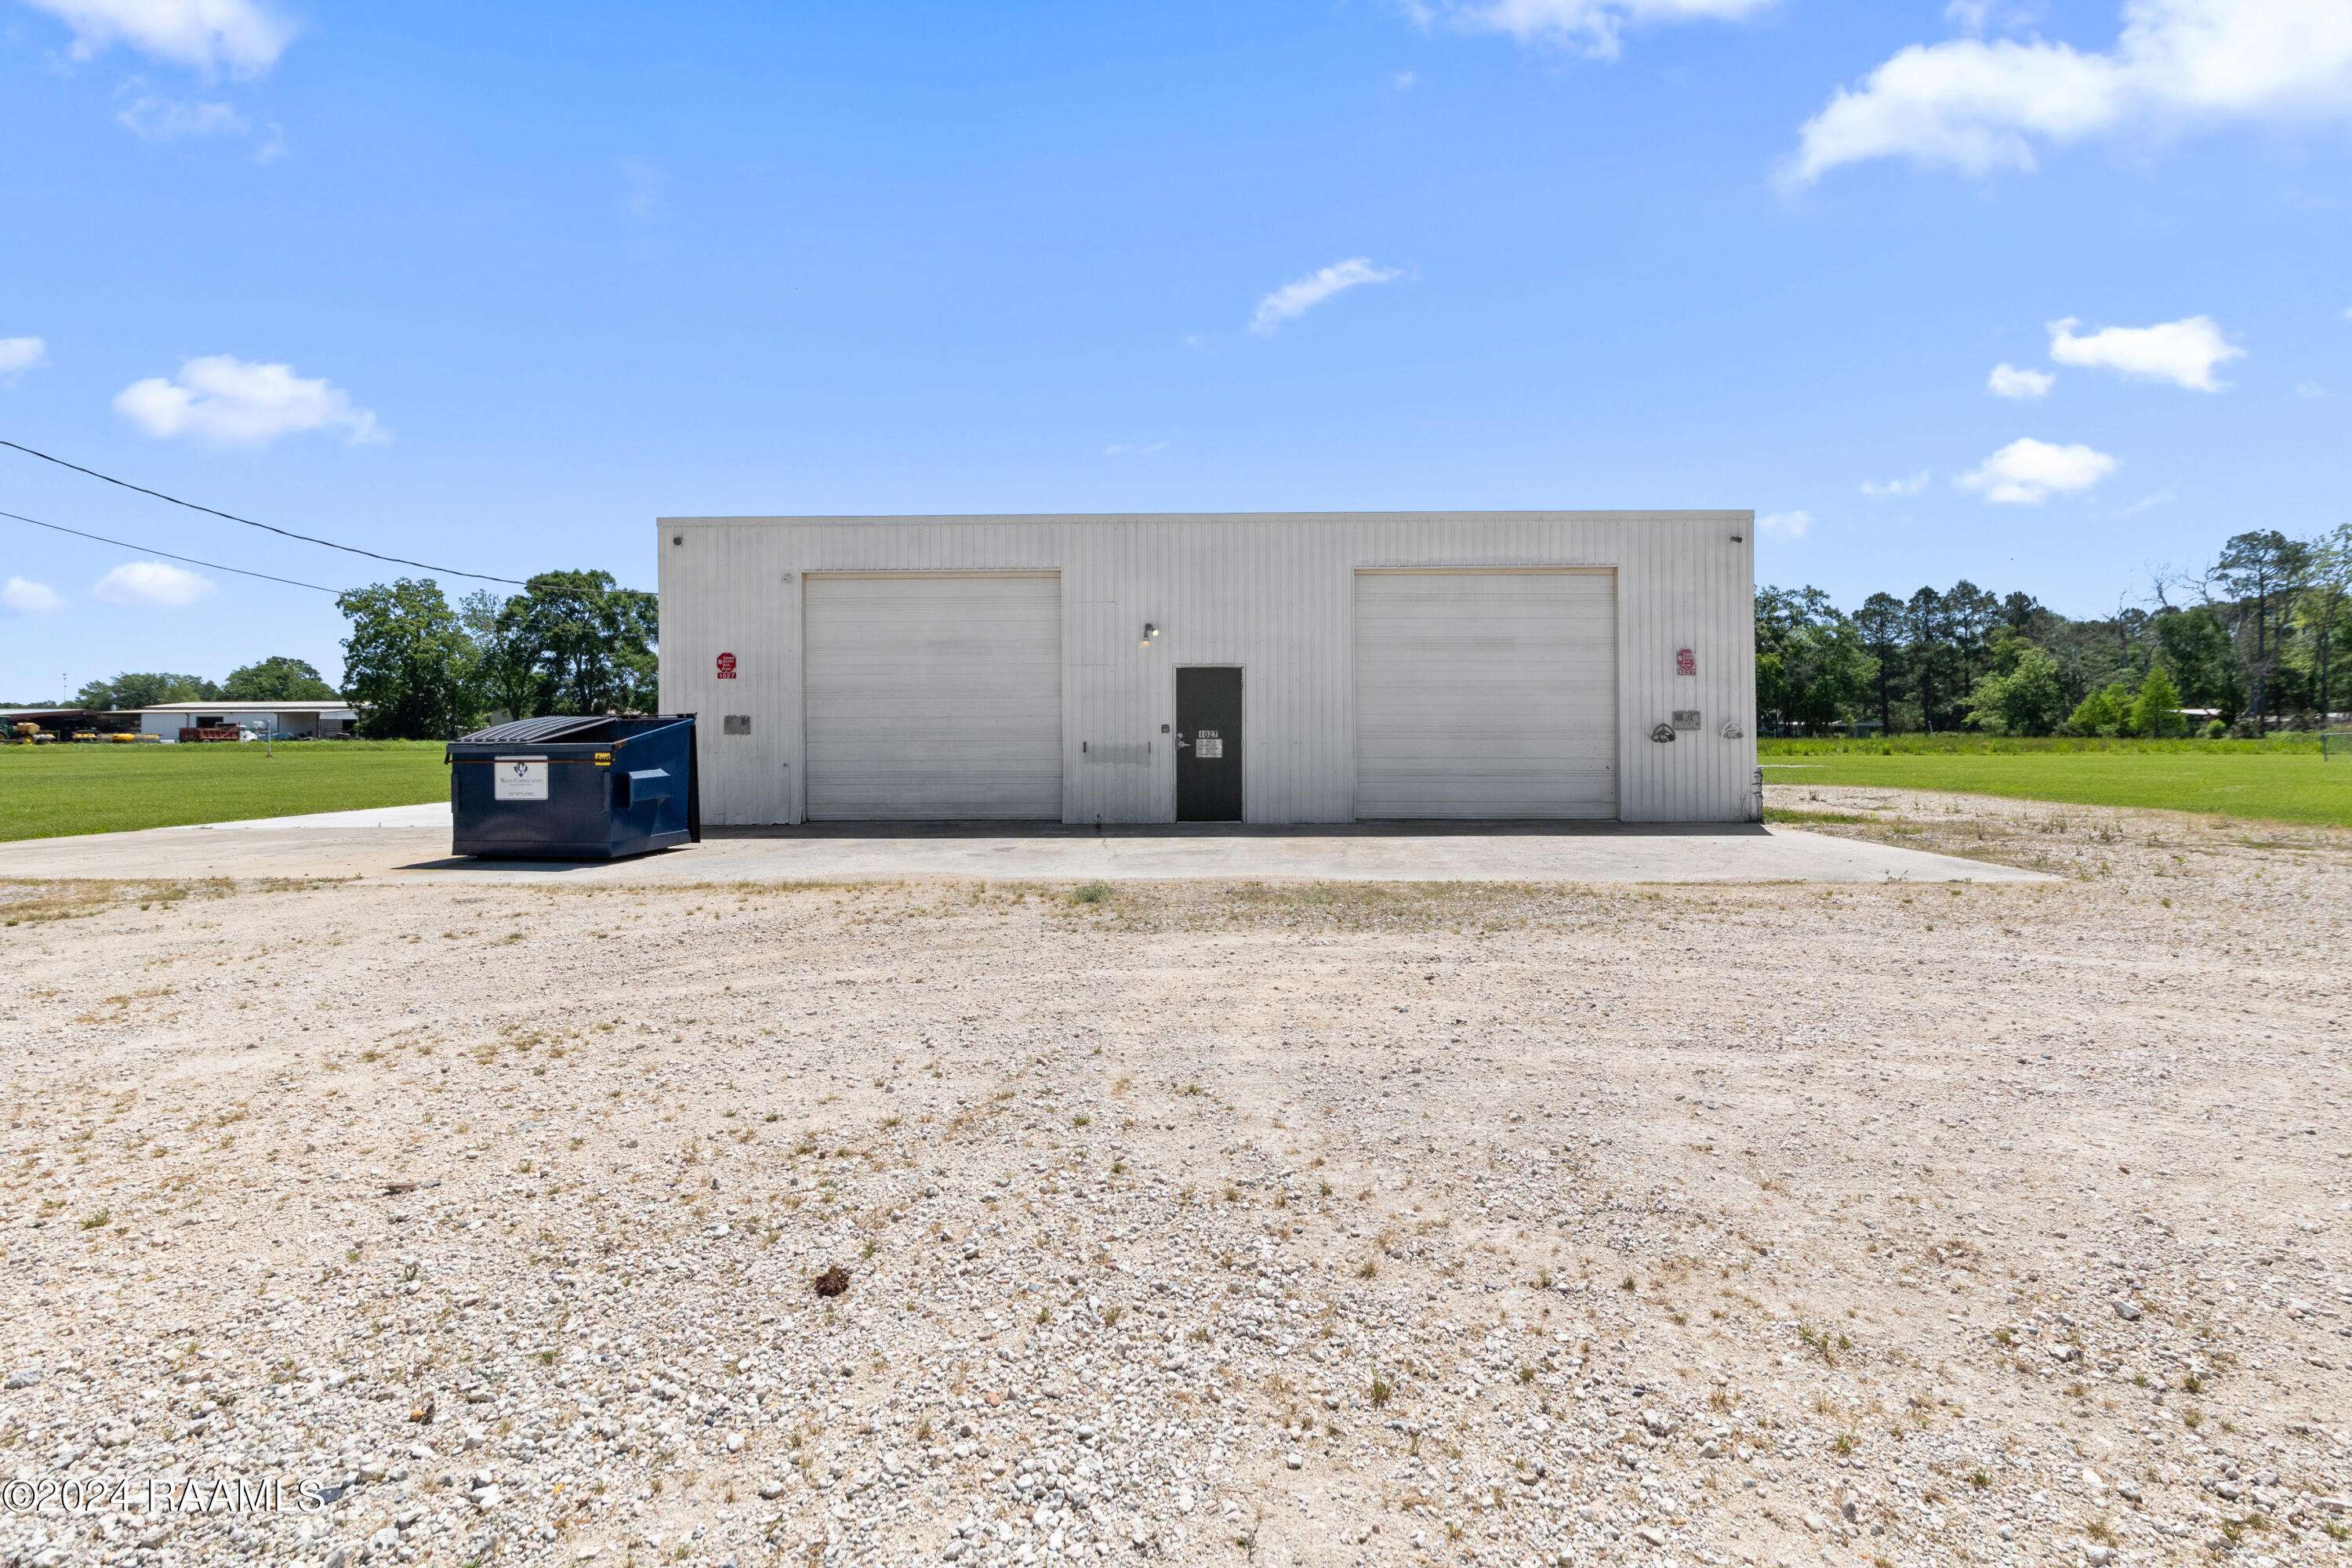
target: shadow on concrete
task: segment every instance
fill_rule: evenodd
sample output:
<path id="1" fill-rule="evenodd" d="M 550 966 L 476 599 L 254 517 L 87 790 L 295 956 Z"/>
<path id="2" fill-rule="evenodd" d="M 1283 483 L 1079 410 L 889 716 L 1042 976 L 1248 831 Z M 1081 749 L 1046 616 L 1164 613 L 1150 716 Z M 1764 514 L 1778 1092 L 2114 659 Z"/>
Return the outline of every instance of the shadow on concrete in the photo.
<path id="1" fill-rule="evenodd" d="M 1768 830 L 1759 823 L 1633 823 L 1596 820 L 1517 820 L 1364 822 L 1305 824 L 1181 823 L 1082 825 L 1036 821 L 866 821 L 814 823 L 796 826 L 703 826 L 705 839 L 912 840 L 959 839 L 1246 839 L 1328 838 L 1399 839 L 1511 837 L 1768 837 Z"/>
<path id="2" fill-rule="evenodd" d="M 617 865 L 659 861 L 692 848 L 692 844 L 631 856 L 593 860 L 530 858 L 493 858 L 455 855 L 400 864 L 392 868 L 405 871 L 439 870 L 469 870 L 546 874 L 551 875 L 608 868 Z"/>

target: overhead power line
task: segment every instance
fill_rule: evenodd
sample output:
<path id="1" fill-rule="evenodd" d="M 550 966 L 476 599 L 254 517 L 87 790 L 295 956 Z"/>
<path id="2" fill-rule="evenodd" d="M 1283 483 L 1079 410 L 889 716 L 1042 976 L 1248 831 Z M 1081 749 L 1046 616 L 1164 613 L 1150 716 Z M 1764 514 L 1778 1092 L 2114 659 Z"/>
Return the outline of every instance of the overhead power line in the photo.
<path id="1" fill-rule="evenodd" d="M 405 565 L 437 574 L 521 586 L 528 585 L 521 580 L 459 570 L 383 553 L 280 528 L 197 503 L 125 480 L 2 437 L 0 445 L 116 486 L 194 510 L 291 539 L 397 564 Z"/>
<path id="2" fill-rule="evenodd" d="M 342 590 L 205 561 L 95 534 L 0 510 L 0 516 L 31 525 L 138 552 L 219 571 L 336 595 Z"/>

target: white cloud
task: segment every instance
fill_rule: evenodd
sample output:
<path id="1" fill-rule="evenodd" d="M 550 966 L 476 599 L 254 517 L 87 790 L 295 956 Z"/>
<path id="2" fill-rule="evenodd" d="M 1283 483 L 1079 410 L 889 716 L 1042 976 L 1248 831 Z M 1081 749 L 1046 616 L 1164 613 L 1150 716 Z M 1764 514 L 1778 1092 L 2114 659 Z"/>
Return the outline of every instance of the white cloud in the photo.
<path id="1" fill-rule="evenodd" d="M 48 364 L 45 340 L 37 336 L 0 338 L 0 386 L 11 386 L 26 372 Z"/>
<path id="2" fill-rule="evenodd" d="M 1843 89 L 1801 130 L 1800 150 L 1785 174 L 1796 183 L 1809 183 L 1843 163 L 1898 155 L 1980 174 L 1999 166 L 2034 167 L 2032 135 L 2068 141 L 2113 124 L 2118 117 L 2119 71 L 2102 57 L 2079 55 L 2066 46 L 1962 39 L 1934 46 L 1910 46 L 1874 70 L 1858 89 Z"/>
<path id="3" fill-rule="evenodd" d="M 73 31 L 72 57 L 87 60 L 119 42 L 144 54 L 207 74 L 224 70 L 238 76 L 259 76 L 275 63 L 293 37 L 296 26 L 254 0 L 28 0 L 29 4 L 62 19 Z"/>
<path id="4" fill-rule="evenodd" d="M 1882 481 L 1865 480 L 1860 485 L 1861 493 L 1868 499 L 1876 500 L 1916 497 L 1924 493 L 1930 481 L 1930 474 L 1924 470 L 1908 477 Z"/>
<path id="5" fill-rule="evenodd" d="M 215 101 L 186 102 L 143 93 L 117 114 L 118 121 L 142 140 L 157 142 L 212 135 L 244 135 L 250 130 L 249 121 L 231 104 Z"/>
<path id="6" fill-rule="evenodd" d="M 662 166 L 652 160 L 641 157 L 629 157 L 619 160 L 616 165 L 624 188 L 622 209 L 625 216 L 636 222 L 646 223 L 656 221 L 667 213 L 667 174 Z"/>
<path id="7" fill-rule="evenodd" d="M 2326 392 L 2323 385 L 2315 380 L 2306 379 L 2298 381 L 2294 388 L 2297 396 L 2307 399 L 2319 399 L 2326 396 Z"/>
<path id="8" fill-rule="evenodd" d="M 2216 364 L 2244 356 L 2245 350 L 2230 342 L 2211 318 L 2201 315 L 2144 328 L 2108 328 L 2085 335 L 2076 335 L 2077 320 L 2070 318 L 2050 323 L 2052 358 L 2063 364 L 2109 369 L 2134 379 L 2167 381 L 2188 389 L 2216 393 L 2223 386 L 2211 374 Z"/>
<path id="9" fill-rule="evenodd" d="M 1788 511 L 1763 514 L 1758 518 L 1757 524 L 1759 533 L 1794 539 L 1803 538 L 1810 531 L 1813 521 L 1809 510 L 1796 510 Z"/>
<path id="10" fill-rule="evenodd" d="M 47 615 L 54 613 L 63 605 L 62 598 L 47 584 L 12 574 L 0 588 L 0 608 L 17 615 Z"/>
<path id="11" fill-rule="evenodd" d="M 2037 399 L 2048 395 L 2056 379 L 2053 374 L 2032 369 L 2021 369 L 2002 362 L 1989 374 L 1987 387 L 1995 395 L 2013 399 Z"/>
<path id="12" fill-rule="evenodd" d="M 134 561 L 117 566 L 95 583 L 92 592 L 100 600 L 117 605 L 163 607 L 184 607 L 211 592 L 215 584 L 209 580 L 181 567 L 160 562 Z"/>
<path id="13" fill-rule="evenodd" d="M 1976 470 L 1956 477 L 1955 485 L 1966 491 L 1982 494 L 1989 503 L 2039 506 L 2053 493 L 2073 494 L 2087 490 L 2118 469 L 2119 460 L 2083 444 L 2061 446 L 2021 437 L 1990 456 Z"/>
<path id="14" fill-rule="evenodd" d="M 1402 70 L 1394 73 L 1391 78 L 1391 84 L 1398 91 L 1409 91 L 1417 85 L 1417 73 L 1411 70 Z"/>
<path id="15" fill-rule="evenodd" d="M 2030 0 L 2012 5 L 1997 5 L 1994 0 L 1949 0 L 1943 16 L 1958 29 L 1970 36 L 1980 36 L 1990 30 L 2008 30 L 2028 26 L 2038 19 L 2035 5 Z"/>
<path id="16" fill-rule="evenodd" d="M 1248 330 L 1260 336 L 1270 335 L 1285 321 L 1292 320 L 1340 293 L 1361 285 L 1385 283 L 1402 275 L 1397 269 L 1376 266 L 1365 258 L 1345 259 L 1286 284 L 1264 297 L 1257 305 Z"/>
<path id="17" fill-rule="evenodd" d="M 2042 147 L 2128 132 L 2172 133 L 2242 121 L 2287 122 L 2352 120 L 2352 7 L 2340 0 L 2124 0 L 2120 35 L 2110 51 L 2083 51 L 2063 42 L 1964 37 L 1900 49 L 1853 89 L 1843 89 L 1801 129 L 1800 145 L 1783 174 L 1801 184 L 1845 163 L 1888 156 L 1981 174 L 1999 168 L 2033 169 Z"/>
<path id="18" fill-rule="evenodd" d="M 114 406 L 121 415 L 150 436 L 164 438 L 186 436 L 228 445 L 262 445 L 289 433 L 341 428 L 352 445 L 388 439 L 372 411 L 354 406 L 348 394 L 321 378 L 302 378 L 285 363 L 252 363 L 224 353 L 186 361 L 175 381 L 153 376 L 132 384 L 115 396 Z"/>
<path id="19" fill-rule="evenodd" d="M 2179 488 L 2173 485 L 2150 493 L 2116 510 L 2115 515 L 2120 518 L 2135 516 L 2158 507 L 2169 503 L 2178 499 Z"/>
<path id="20" fill-rule="evenodd" d="M 1507 33 L 1522 41 L 1564 45 L 1594 58 L 1614 58 L 1620 54 L 1622 33 L 1627 26 L 1700 20 L 1742 20 L 1770 8 L 1776 0 L 1404 0 L 1407 10 L 1423 23 L 1440 20 L 1471 30 Z"/>
<path id="21" fill-rule="evenodd" d="M 1122 442 L 1110 444 L 1105 447 L 1105 457 L 1143 457 L 1155 455 L 1168 449 L 1170 443 L 1164 439 L 1141 443 Z"/>

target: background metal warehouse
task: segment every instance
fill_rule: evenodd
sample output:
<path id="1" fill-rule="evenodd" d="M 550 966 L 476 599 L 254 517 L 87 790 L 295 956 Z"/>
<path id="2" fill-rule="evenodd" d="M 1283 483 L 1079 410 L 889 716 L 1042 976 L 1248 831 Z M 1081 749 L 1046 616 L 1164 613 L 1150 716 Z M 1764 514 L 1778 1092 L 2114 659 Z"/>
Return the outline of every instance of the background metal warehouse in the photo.
<path id="1" fill-rule="evenodd" d="M 1748 511 L 667 519 L 659 523 L 662 708 L 700 714 L 705 820 L 739 826 L 824 820 L 1044 819 L 1085 824 L 1232 818 L 1264 823 L 1427 817 L 1735 821 L 1756 816 L 1752 515 Z"/>

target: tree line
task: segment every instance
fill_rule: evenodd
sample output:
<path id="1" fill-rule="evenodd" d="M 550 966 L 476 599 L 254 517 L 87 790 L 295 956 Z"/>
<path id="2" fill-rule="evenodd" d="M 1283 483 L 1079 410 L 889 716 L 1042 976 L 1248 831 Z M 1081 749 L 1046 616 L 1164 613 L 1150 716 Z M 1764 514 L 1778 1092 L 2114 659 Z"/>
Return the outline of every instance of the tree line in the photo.
<path id="1" fill-rule="evenodd" d="M 278 655 L 238 668 L 224 681 L 176 672 L 126 672 L 83 685 L 79 706 L 114 711 L 176 702 L 343 700 L 360 708 L 359 733 L 374 738 L 445 739 L 489 721 L 570 713 L 649 711 L 656 705 L 657 598 L 652 593 L 625 588 L 606 571 L 560 571 L 535 575 L 512 595 L 479 591 L 453 604 L 431 579 L 402 579 L 345 592 L 336 601 L 350 624 L 340 693 L 307 661 Z"/>
<path id="2" fill-rule="evenodd" d="M 233 670 L 224 681 L 216 682 L 201 676 L 171 672 L 123 672 L 109 679 L 94 679 L 79 688 L 74 706 L 100 710 L 123 710 L 169 703 L 207 701 L 288 701 L 335 700 L 339 694 L 308 661 L 287 656 L 271 656 Z"/>
<path id="3" fill-rule="evenodd" d="M 511 596 L 480 590 L 451 605 L 436 581 L 406 578 L 346 592 L 337 601 L 352 626 L 344 647 L 343 697 L 362 706 L 361 733 L 380 738 L 449 738 L 493 719 L 651 710 L 657 704 L 657 597 L 649 592 L 621 587 L 609 572 L 557 571 L 536 575 Z"/>
<path id="4" fill-rule="evenodd" d="M 2147 605 L 2124 605 L 2107 617 L 2069 618 L 2023 593 L 1995 594 L 1964 579 L 1945 590 L 1923 586 L 1906 598 L 1877 592 L 1849 614 L 1819 589 L 1764 587 L 1756 595 L 1759 723 L 1765 732 L 1819 731 L 1868 722 L 1891 732 L 1973 729 L 2011 734 L 2158 735 L 2186 733 L 2191 709 L 2201 731 L 2253 734 L 2279 727 L 2320 728 L 2352 700 L 2339 651 L 2352 641 L 2352 523 L 2312 540 L 2294 540 L 2274 530 L 2239 533 L 2200 571 L 2153 573 Z"/>

